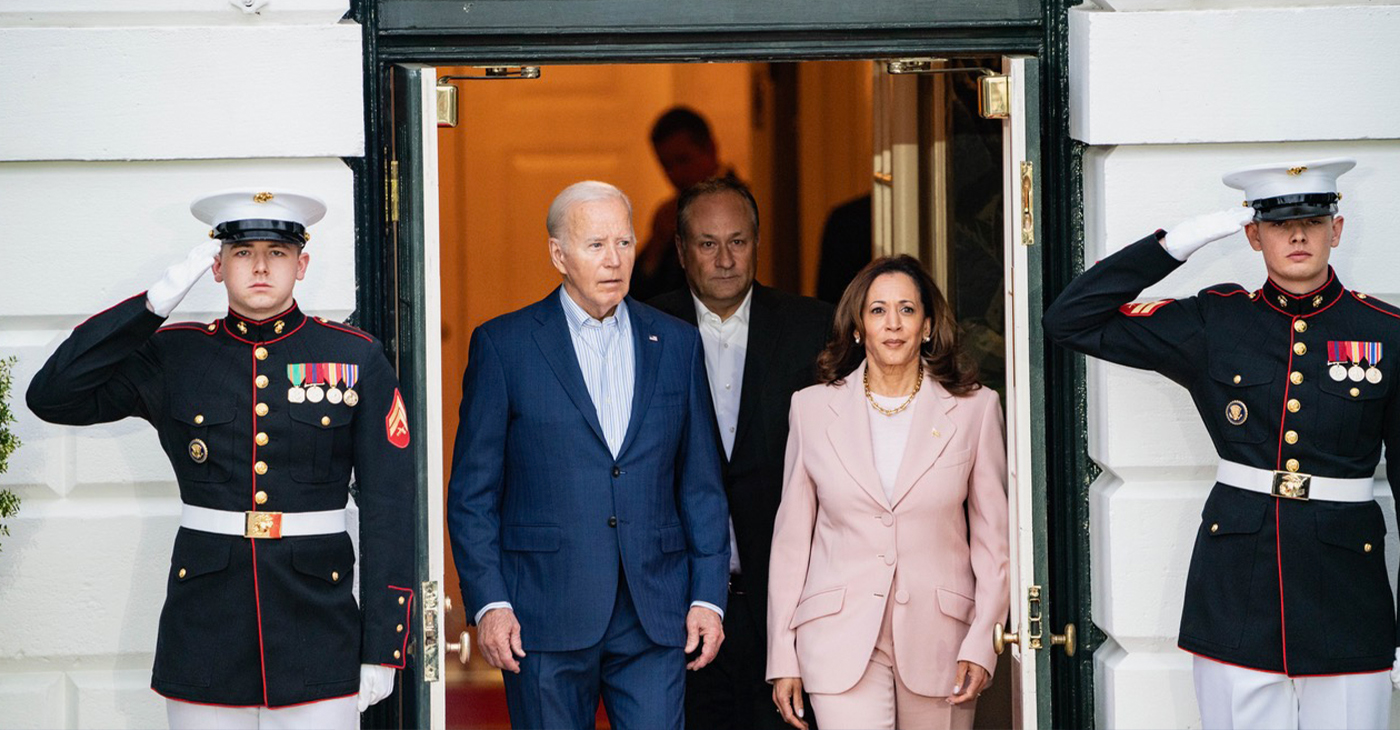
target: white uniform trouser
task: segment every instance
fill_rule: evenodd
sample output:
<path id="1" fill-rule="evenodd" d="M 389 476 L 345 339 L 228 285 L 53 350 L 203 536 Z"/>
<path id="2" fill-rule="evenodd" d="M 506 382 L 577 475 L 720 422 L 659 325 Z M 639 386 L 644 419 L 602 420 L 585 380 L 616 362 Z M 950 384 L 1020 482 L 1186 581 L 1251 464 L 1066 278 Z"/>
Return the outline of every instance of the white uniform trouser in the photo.
<path id="1" fill-rule="evenodd" d="M 191 703 L 167 699 L 167 716 L 171 730 L 358 730 L 360 718 L 357 705 L 357 695 L 280 708 L 254 707 L 226 707 Z"/>
<path id="2" fill-rule="evenodd" d="M 1193 667 L 1194 682 L 1203 728 L 1207 730 L 1360 730 L 1388 727 L 1392 687 L 1388 671 L 1360 674 L 1291 678 L 1283 674 L 1263 672 L 1225 664 L 1196 656 Z"/>

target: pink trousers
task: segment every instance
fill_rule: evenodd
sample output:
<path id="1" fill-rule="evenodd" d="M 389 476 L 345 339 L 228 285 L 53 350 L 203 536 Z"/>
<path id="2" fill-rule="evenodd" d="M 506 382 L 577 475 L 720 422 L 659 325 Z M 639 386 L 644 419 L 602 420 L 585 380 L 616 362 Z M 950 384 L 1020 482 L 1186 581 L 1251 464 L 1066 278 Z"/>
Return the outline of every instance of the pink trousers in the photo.
<path id="1" fill-rule="evenodd" d="M 855 686 L 841 693 L 810 693 L 810 699 L 817 721 L 823 730 L 951 730 L 971 730 L 975 713 L 975 700 L 955 706 L 947 703 L 947 698 L 922 695 L 910 690 L 901 679 L 895 665 L 891 623 L 892 602 L 887 602 L 886 611 L 875 647 L 862 677 Z"/>

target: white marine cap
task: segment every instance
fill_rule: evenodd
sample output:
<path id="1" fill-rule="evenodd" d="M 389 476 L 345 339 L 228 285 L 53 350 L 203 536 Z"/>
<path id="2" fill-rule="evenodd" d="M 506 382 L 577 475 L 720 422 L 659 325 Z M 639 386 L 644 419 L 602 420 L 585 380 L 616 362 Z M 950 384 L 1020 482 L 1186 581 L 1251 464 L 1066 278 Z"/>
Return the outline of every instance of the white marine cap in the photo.
<path id="1" fill-rule="evenodd" d="M 313 196 L 281 190 L 236 189 L 207 194 L 196 199 L 190 205 L 191 213 L 198 219 L 212 227 L 210 236 L 228 243 L 257 240 L 274 240 L 303 245 L 310 237 L 305 228 L 323 219 L 327 209 L 323 201 Z"/>
<path id="2" fill-rule="evenodd" d="M 1357 161 L 1350 158 L 1329 158 L 1320 160 L 1259 165 L 1227 173 L 1223 178 L 1225 185 L 1245 191 L 1245 205 L 1256 209 L 1256 220 L 1282 220 L 1335 214 L 1336 204 L 1342 197 L 1337 188 L 1337 178 L 1354 167 Z"/>

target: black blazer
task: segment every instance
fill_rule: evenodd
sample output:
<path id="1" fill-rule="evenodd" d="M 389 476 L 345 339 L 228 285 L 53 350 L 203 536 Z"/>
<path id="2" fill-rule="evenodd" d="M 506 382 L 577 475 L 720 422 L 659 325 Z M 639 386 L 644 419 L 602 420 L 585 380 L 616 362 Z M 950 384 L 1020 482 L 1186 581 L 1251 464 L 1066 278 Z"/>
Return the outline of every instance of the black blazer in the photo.
<path id="1" fill-rule="evenodd" d="M 780 291 L 755 283 L 751 302 L 748 341 L 737 425 L 731 459 L 724 459 L 721 442 L 717 439 L 745 588 L 756 611 L 755 626 L 766 627 L 766 605 L 770 550 L 774 522 L 781 496 L 791 394 L 814 383 L 815 361 L 829 337 L 834 308 L 825 302 Z M 694 300 L 688 289 L 678 289 L 651 300 L 650 305 L 696 326 L 697 322 Z"/>

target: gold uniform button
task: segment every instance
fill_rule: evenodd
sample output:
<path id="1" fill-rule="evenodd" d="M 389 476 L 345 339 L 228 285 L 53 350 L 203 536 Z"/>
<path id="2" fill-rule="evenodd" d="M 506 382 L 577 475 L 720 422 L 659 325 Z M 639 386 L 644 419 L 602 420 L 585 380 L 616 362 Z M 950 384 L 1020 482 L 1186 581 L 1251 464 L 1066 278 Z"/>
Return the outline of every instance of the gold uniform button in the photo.
<path id="1" fill-rule="evenodd" d="M 321 419 L 321 424 L 324 426 L 329 426 L 332 420 L 327 416 L 323 416 Z"/>
<path id="2" fill-rule="evenodd" d="M 400 659 L 401 657 L 401 653 L 399 650 L 395 650 L 393 654 L 394 658 L 396 659 Z"/>
<path id="3" fill-rule="evenodd" d="M 1284 440 L 1289 444 L 1296 444 L 1299 438 L 1297 432 L 1292 430 L 1288 430 L 1284 435 Z"/>
<path id="4" fill-rule="evenodd" d="M 204 422 L 204 416 L 201 414 L 197 414 L 194 418 L 194 422 L 197 426 Z"/>
<path id="5" fill-rule="evenodd" d="M 260 446 L 264 446 L 269 443 L 269 439 L 268 435 L 264 432 L 258 432 L 255 437 L 255 443 Z"/>
<path id="6" fill-rule="evenodd" d="M 1300 465 L 1297 459 L 1289 459 L 1285 464 L 1286 469 L 1291 472 L 1295 472 L 1299 471 Z"/>
<path id="7" fill-rule="evenodd" d="M 1290 374 L 1290 382 L 1295 385 L 1299 385 L 1304 381 L 1304 377 L 1302 373 L 1297 371 L 1295 371 Z"/>
<path id="8" fill-rule="evenodd" d="M 265 388 L 268 384 L 268 379 L 266 375 L 258 375 L 255 381 L 256 387 L 260 388 Z"/>
<path id="9" fill-rule="evenodd" d="M 1371 543 L 1365 543 L 1363 546 L 1363 551 L 1367 553 L 1372 551 L 1373 547 Z"/>
<path id="10" fill-rule="evenodd" d="M 1294 325 L 1293 326 L 1296 332 L 1301 333 L 1306 331 L 1308 327 L 1307 323 L 1303 319 L 1299 319 L 1294 321 Z"/>
<path id="11" fill-rule="evenodd" d="M 265 360 L 268 356 L 268 352 L 265 347 L 258 346 L 254 351 L 254 356 L 259 360 Z"/>
<path id="12" fill-rule="evenodd" d="M 269 411 L 268 405 L 265 403 L 258 403 L 255 407 L 255 413 L 259 416 L 266 416 Z"/>
<path id="13" fill-rule="evenodd" d="M 1237 374 L 1233 376 L 1233 383 L 1238 384 L 1240 383 L 1242 379 L 1241 375 Z"/>
<path id="14" fill-rule="evenodd" d="M 1219 528 L 1219 527 L 1218 523 L 1213 523 L 1210 527 L 1210 532 L 1213 533 L 1217 533 Z"/>
<path id="15" fill-rule="evenodd" d="M 405 603 L 405 598 L 403 597 L 399 597 L 398 600 L 398 604 L 400 605 L 404 605 Z"/>
<path id="16" fill-rule="evenodd" d="M 1356 397 L 1359 396 L 1360 392 L 1359 388 L 1352 387 L 1349 392 L 1352 397 Z"/>
<path id="17" fill-rule="evenodd" d="M 254 464 L 254 471 L 259 475 L 263 475 L 267 473 L 268 467 L 266 463 L 262 461 L 259 461 Z"/>
<path id="18" fill-rule="evenodd" d="M 1296 399 L 1291 399 L 1287 401 L 1286 407 L 1288 411 L 1296 413 L 1300 410 L 1301 406 L 1300 402 Z"/>
<path id="19" fill-rule="evenodd" d="M 334 582 L 338 582 L 340 576 L 338 572 L 339 571 L 333 571 L 331 575 L 332 581 Z"/>
<path id="20" fill-rule="evenodd" d="M 255 493 L 255 501 L 258 505 L 262 505 L 266 503 L 268 499 L 268 494 L 264 491 L 259 491 Z"/>
<path id="21" fill-rule="evenodd" d="M 181 568 L 178 572 L 178 577 L 182 579 L 187 576 L 187 572 L 185 568 Z"/>
<path id="22" fill-rule="evenodd" d="M 398 624 L 396 628 L 396 632 L 400 633 L 404 630 L 404 626 L 402 624 Z"/>
<path id="23" fill-rule="evenodd" d="M 1299 342 L 1294 344 L 1293 348 L 1294 354 L 1301 356 L 1306 354 L 1307 350 L 1305 343 Z"/>
<path id="24" fill-rule="evenodd" d="M 1363 293 L 1356 293 L 1356 297 L 1363 300 L 1367 298 L 1367 295 Z"/>

